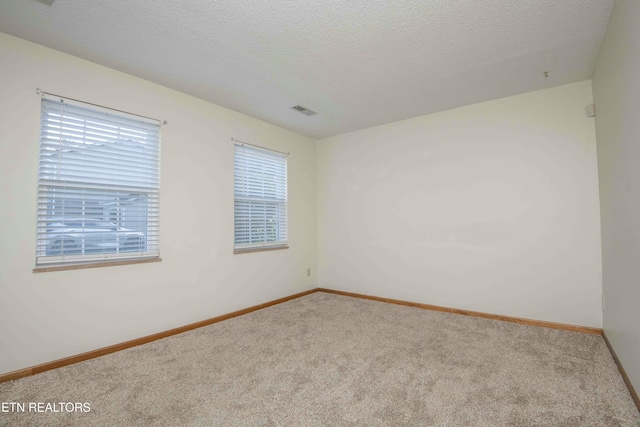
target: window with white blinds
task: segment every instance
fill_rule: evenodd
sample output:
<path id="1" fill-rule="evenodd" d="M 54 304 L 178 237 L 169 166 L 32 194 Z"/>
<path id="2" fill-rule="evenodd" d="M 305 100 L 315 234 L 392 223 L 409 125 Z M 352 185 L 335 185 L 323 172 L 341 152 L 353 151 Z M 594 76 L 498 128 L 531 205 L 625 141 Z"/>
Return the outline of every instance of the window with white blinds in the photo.
<path id="1" fill-rule="evenodd" d="M 234 249 L 239 250 L 257 248 L 280 247 L 287 245 L 287 155 L 280 153 L 266 150 L 246 145 L 236 144 L 234 158 L 234 206 L 235 210 L 234 225 L 235 234 Z"/>
<path id="2" fill-rule="evenodd" d="M 154 120 L 44 94 L 41 103 L 41 121 L 37 213 L 37 247 L 36 266 L 159 257 L 160 122 Z"/>

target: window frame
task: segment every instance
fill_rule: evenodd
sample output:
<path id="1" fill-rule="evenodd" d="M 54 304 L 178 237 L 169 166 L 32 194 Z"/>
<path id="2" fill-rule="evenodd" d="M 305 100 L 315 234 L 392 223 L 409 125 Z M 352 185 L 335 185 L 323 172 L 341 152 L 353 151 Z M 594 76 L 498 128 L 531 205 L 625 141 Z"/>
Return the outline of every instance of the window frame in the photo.
<path id="1" fill-rule="evenodd" d="M 160 261 L 159 232 L 161 145 L 162 121 L 66 97 L 40 92 L 40 126 L 37 183 L 36 242 L 35 272 L 98 267 Z M 66 253 L 65 240 L 73 241 L 73 250 Z M 104 224 L 112 224 L 112 228 L 106 228 Z M 91 223 L 101 224 L 92 228 Z"/>
<path id="2" fill-rule="evenodd" d="M 233 246 L 234 254 L 239 254 L 273 250 L 288 249 L 288 154 L 232 139 L 234 143 L 234 239 Z M 269 225 L 269 220 L 274 223 Z"/>

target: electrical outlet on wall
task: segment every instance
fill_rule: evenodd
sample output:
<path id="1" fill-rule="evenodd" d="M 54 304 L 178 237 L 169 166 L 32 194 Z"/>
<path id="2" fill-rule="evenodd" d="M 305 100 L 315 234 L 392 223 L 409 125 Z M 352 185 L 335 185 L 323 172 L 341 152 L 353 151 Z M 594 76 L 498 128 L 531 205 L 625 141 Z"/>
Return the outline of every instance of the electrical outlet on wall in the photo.
<path id="1" fill-rule="evenodd" d="M 310 277 L 311 275 L 311 269 L 309 268 L 307 268 L 307 277 Z"/>

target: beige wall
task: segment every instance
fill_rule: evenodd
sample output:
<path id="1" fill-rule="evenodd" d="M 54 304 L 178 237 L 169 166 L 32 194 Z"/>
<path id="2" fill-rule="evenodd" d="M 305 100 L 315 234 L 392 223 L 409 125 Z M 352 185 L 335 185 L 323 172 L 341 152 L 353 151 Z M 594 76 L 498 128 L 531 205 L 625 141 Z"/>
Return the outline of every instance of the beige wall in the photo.
<path id="1" fill-rule="evenodd" d="M 586 81 L 438 113 L 326 139 L 318 143 L 318 206 L 320 286 L 354 292 L 497 314 L 596 327 L 602 327 L 599 207 L 594 120 L 585 115 L 585 105 L 592 103 L 591 83 Z"/>
<path id="2" fill-rule="evenodd" d="M 640 308 L 640 82 L 640 2 L 636 0 L 617 0 L 600 50 L 593 79 L 593 88 L 597 114 L 596 118 L 602 225 L 604 310 L 604 329 L 636 390 L 640 392 Z"/>
<path id="3" fill-rule="evenodd" d="M 306 137 L 140 79 L 0 33 L 0 247 L 0 374 L 162 331 L 316 287 L 317 237 L 316 216 L 316 142 Z M 36 88 L 61 95 L 169 121 L 162 131 L 161 238 L 162 263 L 34 274 L 36 196 L 40 99 L 36 94 Z M 289 157 L 289 250 L 233 255 L 233 138 L 292 153 Z M 312 277 L 306 278 L 307 268 L 311 268 Z"/>

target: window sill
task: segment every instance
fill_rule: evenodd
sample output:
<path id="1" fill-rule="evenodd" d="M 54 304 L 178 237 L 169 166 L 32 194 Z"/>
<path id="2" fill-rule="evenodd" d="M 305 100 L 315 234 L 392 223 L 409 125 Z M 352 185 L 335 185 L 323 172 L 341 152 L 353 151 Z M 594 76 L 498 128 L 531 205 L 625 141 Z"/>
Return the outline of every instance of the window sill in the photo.
<path id="1" fill-rule="evenodd" d="M 234 249 L 234 254 L 242 254 L 258 252 L 269 251 L 287 249 L 289 249 L 289 246 L 279 246 L 275 247 L 258 247 L 254 248 L 238 249 Z"/>
<path id="2" fill-rule="evenodd" d="M 138 259 L 114 261 L 96 262 L 75 264 L 63 265 L 40 266 L 33 269 L 33 273 L 39 273 L 70 270 L 107 267 L 136 264 L 160 262 L 163 260 L 159 257 L 157 258 Z"/>

